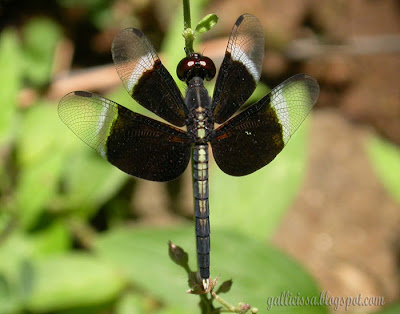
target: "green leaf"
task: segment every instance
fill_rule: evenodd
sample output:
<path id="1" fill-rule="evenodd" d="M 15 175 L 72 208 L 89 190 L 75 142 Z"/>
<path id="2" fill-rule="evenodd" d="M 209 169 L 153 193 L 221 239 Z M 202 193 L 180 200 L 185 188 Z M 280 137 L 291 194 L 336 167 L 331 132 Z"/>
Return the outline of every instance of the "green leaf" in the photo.
<path id="1" fill-rule="evenodd" d="M 15 293 L 14 292 L 10 284 L 7 279 L 4 275 L 0 273 L 0 313 L 7 314 L 13 314 L 20 313 L 20 312 L 22 308 L 22 303 L 18 298 L 17 294 Z"/>
<path id="2" fill-rule="evenodd" d="M 227 280 L 223 282 L 218 288 L 216 292 L 217 294 L 224 293 L 228 293 L 230 290 L 232 286 L 233 282 L 232 280 Z"/>
<path id="3" fill-rule="evenodd" d="M 110 164 L 98 155 L 81 141 L 83 152 L 79 151 L 71 155 L 71 159 L 65 169 L 65 197 L 62 203 L 65 208 L 77 210 L 83 215 L 93 214 L 96 209 L 115 194 L 130 177 Z M 70 136 L 76 136 L 71 133 Z"/>
<path id="4" fill-rule="evenodd" d="M 19 277 L 20 285 L 20 293 L 19 293 L 22 300 L 24 302 L 28 299 L 32 292 L 34 277 L 34 271 L 32 263 L 30 259 L 23 259 L 20 264 L 19 267 L 19 271 L 20 279 Z"/>
<path id="5" fill-rule="evenodd" d="M 214 14 L 209 14 L 203 18 L 197 25 L 194 31 L 200 34 L 207 32 L 214 26 L 216 25 L 218 21 L 218 17 Z"/>
<path id="6" fill-rule="evenodd" d="M 1 101 L 0 110 L 0 147 L 7 141 L 9 141 L 13 134 L 13 130 L 15 123 L 15 117 L 17 110 L 17 98 L 21 85 L 22 73 L 21 62 L 20 47 L 17 35 L 14 30 L 5 30 L 1 33 L 0 42 L 0 66 L 1 72 L 0 97 Z M 2 167 L 1 160 L 0 162 L 0 167 Z"/>
<path id="7" fill-rule="evenodd" d="M 187 314 L 188 312 L 183 308 L 178 305 L 168 305 L 157 311 L 157 314 Z M 196 309 L 198 310 L 193 313 L 200 313 L 199 310 L 199 308 Z"/>
<path id="8" fill-rule="evenodd" d="M 374 312 L 376 314 L 398 314 L 400 311 L 400 302 L 386 306 L 382 310 Z M 381 298 L 383 298 L 382 296 Z"/>
<path id="9" fill-rule="evenodd" d="M 173 307 L 181 312 L 192 313 L 198 312 L 198 297 L 183 293 L 188 289 L 186 273 L 183 269 L 175 264 L 169 259 L 167 240 L 171 241 L 189 253 L 189 262 L 194 270 L 196 262 L 194 233 L 193 226 L 181 228 L 171 229 L 138 229 L 134 230 L 124 229 L 111 231 L 97 239 L 94 248 L 98 255 L 116 266 L 126 277 L 133 284 L 152 294 L 163 302 L 167 308 Z M 243 301 L 259 308 L 261 312 L 266 312 L 268 297 L 280 296 L 283 291 L 290 291 L 295 295 L 299 293 L 304 296 L 319 296 L 319 290 L 314 281 L 302 268 L 287 256 L 272 247 L 254 239 L 235 232 L 213 229 L 212 235 L 211 272 L 214 276 L 221 275 L 221 281 L 232 278 L 234 283 L 226 298 L 233 303 Z M 325 307 L 305 307 L 282 307 L 278 310 L 287 313 L 327 313 Z"/>
<path id="10" fill-rule="evenodd" d="M 70 247 L 70 240 L 67 229 L 60 223 L 55 223 L 38 232 L 27 235 L 17 231 L 9 235 L 2 243 L 0 251 L 0 313 L 18 313 L 23 307 L 32 292 L 35 275 L 32 263 L 30 261 L 44 257 L 55 253 L 64 252 L 67 247 Z"/>
<path id="11" fill-rule="evenodd" d="M 49 82 L 53 64 L 53 57 L 57 43 L 61 38 L 61 30 L 58 24 L 47 18 L 40 17 L 38 18 L 34 18 L 24 25 L 22 29 L 23 40 L 24 64 L 24 73 L 27 77 L 28 81 L 35 86 L 41 86 L 46 83 Z"/>
<path id="12" fill-rule="evenodd" d="M 37 220 L 40 215 L 46 208 L 57 193 L 57 186 L 65 160 L 64 150 L 68 145 L 68 141 L 61 140 L 64 133 L 62 129 L 58 128 L 60 124 L 55 107 L 44 103 L 37 103 L 27 110 L 23 117 L 22 124 L 18 129 L 16 145 L 17 147 L 17 158 L 20 168 L 20 172 L 17 183 L 15 194 L 15 207 L 18 211 L 20 220 L 25 228 L 31 227 Z"/>
<path id="13" fill-rule="evenodd" d="M 137 294 L 131 293 L 127 293 L 122 297 L 121 297 L 116 305 L 116 309 L 115 313 L 118 314 L 133 314 L 150 313 L 149 309 L 146 310 L 146 299 L 142 296 Z M 155 312 L 154 308 L 151 312 Z"/>
<path id="14" fill-rule="evenodd" d="M 70 254 L 72 255 L 57 256 L 33 261 L 34 280 L 32 288 L 32 293 L 27 301 L 27 307 L 30 311 L 45 312 L 54 311 L 76 307 L 89 306 L 110 301 L 116 298 L 126 284 L 117 270 L 102 262 L 97 258 L 84 254 Z"/>
<path id="15" fill-rule="evenodd" d="M 400 149 L 396 146 L 376 136 L 370 138 L 367 142 L 366 149 L 370 160 L 374 169 L 382 183 L 389 193 L 393 196 L 396 201 L 400 204 Z"/>
<path id="16" fill-rule="evenodd" d="M 229 176 L 222 172 L 214 162 L 210 164 L 210 192 L 211 224 L 214 228 L 227 227 L 259 239 L 264 239 L 271 236 L 277 227 L 283 216 L 293 201 L 298 192 L 305 173 L 306 163 L 307 125 L 303 125 L 299 128 L 283 151 L 267 166 L 248 176 L 242 177 L 235 177 Z"/>
<path id="17" fill-rule="evenodd" d="M 26 166 L 33 165 L 44 160 L 51 155 L 58 152 L 63 151 L 72 145 L 66 136 L 67 132 L 62 126 L 62 123 L 57 114 L 56 105 L 43 102 L 37 102 L 24 112 L 23 118 L 18 128 L 16 146 L 17 144 L 17 160 L 22 170 Z"/>
<path id="18" fill-rule="evenodd" d="M 37 257 L 44 256 L 57 253 L 62 253 L 66 251 L 71 248 L 72 244 L 72 240 L 70 235 L 70 231 L 62 221 L 57 222 L 50 224 L 47 228 L 43 228 L 36 232 L 29 235 L 29 240 L 34 248 L 32 251 L 32 257 Z"/>
<path id="19" fill-rule="evenodd" d="M 30 252 L 31 246 L 22 235 L 15 232 L 7 237 L 2 243 L 0 251 L 0 277 L 2 287 L 0 293 L 0 313 L 18 313 L 22 308 L 23 303 L 20 294 L 20 275 L 19 273 L 22 260 L 26 258 L 26 255 Z"/>
<path id="20" fill-rule="evenodd" d="M 25 166 L 19 177 L 15 195 L 16 203 L 16 208 L 18 209 L 19 219 L 22 225 L 26 228 L 33 226 L 37 221 L 40 215 L 46 208 L 57 192 L 57 184 L 64 160 L 62 154 L 55 151 L 45 159 L 38 162 L 33 165 Z"/>

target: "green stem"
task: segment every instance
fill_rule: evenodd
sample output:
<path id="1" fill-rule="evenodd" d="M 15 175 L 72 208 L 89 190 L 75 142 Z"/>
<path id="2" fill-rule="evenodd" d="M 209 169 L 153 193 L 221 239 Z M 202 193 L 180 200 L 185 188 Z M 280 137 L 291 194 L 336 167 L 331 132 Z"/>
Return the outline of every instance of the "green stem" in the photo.
<path id="1" fill-rule="evenodd" d="M 190 4 L 190 0 L 183 0 L 183 4 L 184 24 L 184 29 L 185 47 L 185 51 L 187 56 L 192 55 L 190 54 L 194 53 L 193 44 L 194 39 L 193 32 L 191 29 L 191 25 Z"/>
<path id="2" fill-rule="evenodd" d="M 184 22 L 184 29 L 191 28 L 191 23 L 190 6 L 190 0 L 183 0 L 183 4 Z"/>
<path id="3" fill-rule="evenodd" d="M 211 292 L 212 297 L 227 309 L 231 312 L 236 312 L 236 308 L 235 307 L 231 305 L 226 301 L 215 293 L 213 292 Z"/>
<path id="4" fill-rule="evenodd" d="M 229 303 L 214 292 L 212 290 L 211 294 L 214 299 L 218 302 L 225 307 L 225 309 L 221 309 L 221 312 L 246 313 L 258 313 L 258 309 L 253 307 L 252 308 L 242 309 L 240 305 L 240 303 L 238 307 L 236 307 L 230 304 Z"/>

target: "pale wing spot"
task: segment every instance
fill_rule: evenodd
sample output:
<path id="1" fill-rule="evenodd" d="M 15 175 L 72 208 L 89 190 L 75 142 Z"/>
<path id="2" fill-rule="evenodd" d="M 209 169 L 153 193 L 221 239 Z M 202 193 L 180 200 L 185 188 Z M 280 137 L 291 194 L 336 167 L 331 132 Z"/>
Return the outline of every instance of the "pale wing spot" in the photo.
<path id="1" fill-rule="evenodd" d="M 315 79 L 305 74 L 298 74 L 285 81 L 272 90 L 270 94 L 271 105 L 274 109 L 283 128 L 283 140 L 286 145 L 290 138 L 303 121 L 317 100 L 319 93 L 319 86 Z"/>
<path id="2" fill-rule="evenodd" d="M 112 106 L 110 106 L 110 102 L 107 99 L 103 99 L 102 102 L 103 107 L 99 116 L 98 124 L 97 129 L 97 138 L 99 139 L 99 143 L 102 143 L 101 139 L 107 138 L 110 133 L 110 129 L 114 120 L 117 118 L 117 114 L 115 112 L 115 108 Z M 107 159 L 106 150 L 106 146 L 104 142 L 103 145 L 98 145 L 97 149 L 99 153 L 103 158 Z"/>
<path id="3" fill-rule="evenodd" d="M 232 51 L 232 60 L 241 62 L 248 70 L 253 77 L 256 83 L 257 82 L 258 82 L 261 74 L 260 69 L 254 62 L 246 53 L 246 52 L 242 50 L 239 46 L 235 46 L 233 50 Z"/>
<path id="4" fill-rule="evenodd" d="M 227 50 L 231 55 L 233 60 L 241 62 L 246 67 L 253 77 L 256 83 L 258 82 L 260 78 L 264 55 L 264 33 L 261 24 L 258 19 L 251 15 L 245 14 L 240 17 L 234 26 L 228 43 Z M 240 19 L 240 23 L 238 24 L 239 19 Z"/>
<path id="5" fill-rule="evenodd" d="M 98 137 L 103 132 L 106 122 L 108 108 L 105 104 L 99 117 L 97 132 Z M 99 153 L 102 157 L 106 159 L 106 152 L 105 145 L 100 145 L 98 148 Z"/>
<path id="6" fill-rule="evenodd" d="M 135 65 L 134 70 L 131 74 L 129 78 L 127 83 L 127 87 L 128 91 L 132 94 L 134 86 L 135 86 L 144 72 L 152 70 L 154 66 L 154 55 L 152 52 L 148 52 L 146 55 L 142 56 L 138 62 L 134 62 Z"/>
<path id="7" fill-rule="evenodd" d="M 283 135 L 284 144 L 286 144 L 290 138 L 291 133 L 292 134 L 291 130 L 289 112 L 288 105 L 280 89 L 276 90 L 272 90 L 271 95 L 271 100 L 272 104 L 275 109 L 280 123 L 284 126 L 284 130 Z"/>
<path id="8" fill-rule="evenodd" d="M 60 102 L 58 110 L 61 120 L 80 138 L 86 143 L 97 151 L 103 158 L 107 159 L 106 154 L 106 144 L 113 121 L 118 117 L 118 105 L 111 101 L 95 94 L 89 93 L 91 97 L 85 96 L 81 96 L 79 92 L 73 92 L 66 95 Z"/>

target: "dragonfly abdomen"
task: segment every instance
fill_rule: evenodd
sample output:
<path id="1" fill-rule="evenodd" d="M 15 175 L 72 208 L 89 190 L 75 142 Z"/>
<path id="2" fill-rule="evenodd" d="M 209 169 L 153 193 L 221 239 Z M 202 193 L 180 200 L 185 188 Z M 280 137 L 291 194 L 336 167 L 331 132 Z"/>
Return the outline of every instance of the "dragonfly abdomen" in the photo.
<path id="1" fill-rule="evenodd" d="M 193 180 L 194 202 L 195 211 L 196 239 L 197 247 L 198 263 L 201 279 L 209 279 L 210 253 L 210 242 L 209 207 L 208 170 L 208 144 L 196 144 L 193 149 Z"/>

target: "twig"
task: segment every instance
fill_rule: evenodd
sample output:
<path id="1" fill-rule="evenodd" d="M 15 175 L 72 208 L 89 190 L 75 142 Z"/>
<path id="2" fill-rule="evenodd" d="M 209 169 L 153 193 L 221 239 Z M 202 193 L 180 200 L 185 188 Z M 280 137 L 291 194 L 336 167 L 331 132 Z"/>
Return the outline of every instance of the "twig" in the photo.
<path id="1" fill-rule="evenodd" d="M 305 39 L 298 39 L 293 41 L 288 45 L 285 53 L 288 58 L 294 60 L 305 60 L 317 57 L 329 55 L 369 55 L 387 53 L 396 53 L 400 51 L 400 35 L 381 35 L 379 36 L 360 36 L 349 39 L 347 43 L 341 45 L 323 44 L 319 43 L 315 38 Z"/>
<path id="2" fill-rule="evenodd" d="M 191 55 L 194 51 L 193 45 L 194 39 L 194 35 L 193 31 L 191 27 L 190 3 L 190 0 L 183 0 L 183 4 L 184 24 L 184 29 L 183 36 L 185 39 L 185 51 L 187 56 Z"/>
<path id="3" fill-rule="evenodd" d="M 258 309 L 250 306 L 249 304 L 241 303 L 237 306 L 236 307 L 230 304 L 225 300 L 218 295 L 213 291 L 212 290 L 211 294 L 214 299 L 226 308 L 227 309 L 223 312 L 244 313 L 258 313 Z M 222 309 L 221 312 L 223 311 Z"/>

